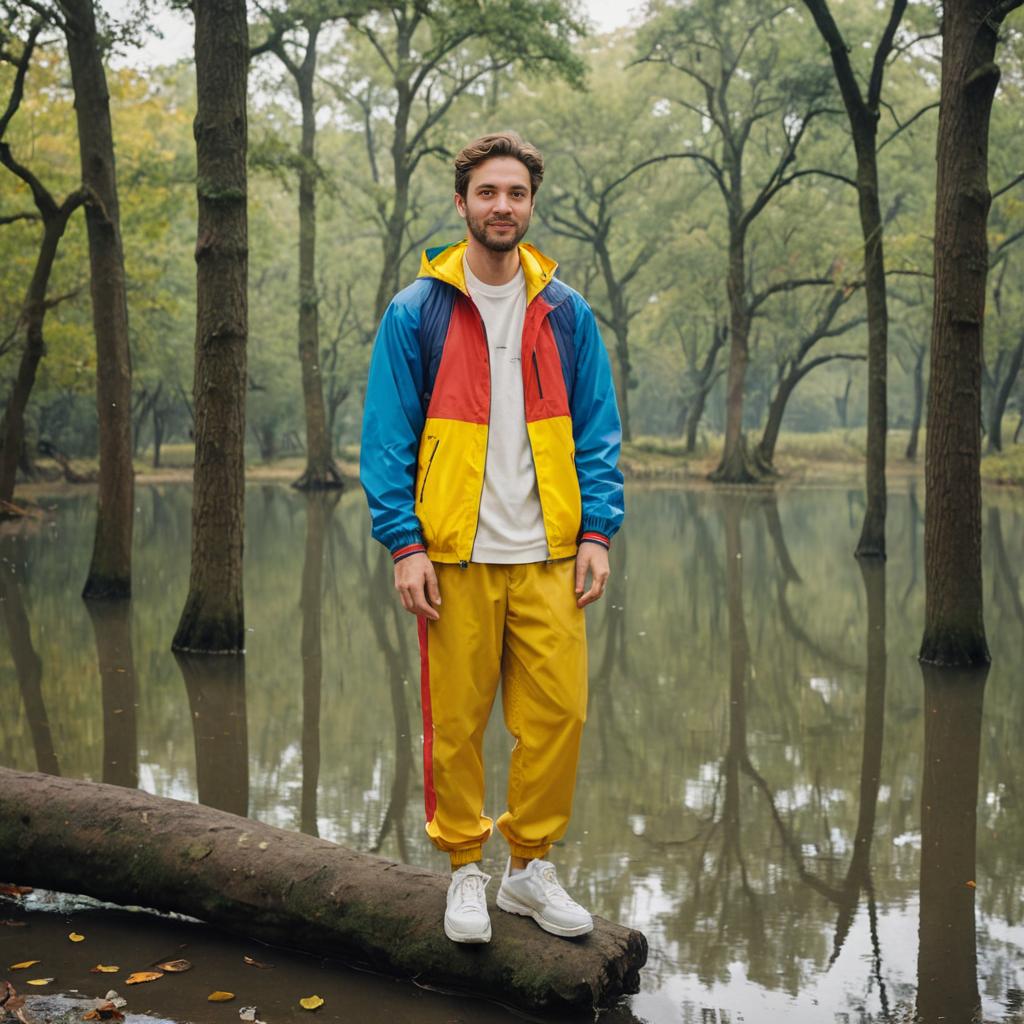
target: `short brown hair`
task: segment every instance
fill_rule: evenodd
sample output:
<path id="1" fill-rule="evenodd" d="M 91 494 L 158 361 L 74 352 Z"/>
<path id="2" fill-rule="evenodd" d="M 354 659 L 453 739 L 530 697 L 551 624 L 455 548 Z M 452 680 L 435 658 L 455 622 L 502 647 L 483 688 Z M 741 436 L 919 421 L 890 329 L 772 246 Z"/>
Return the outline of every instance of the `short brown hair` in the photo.
<path id="1" fill-rule="evenodd" d="M 473 169 L 486 160 L 496 157 L 512 157 L 522 162 L 529 172 L 531 184 L 531 194 L 535 195 L 541 184 L 544 172 L 544 160 L 539 150 L 512 130 L 483 136 L 468 144 L 455 158 L 455 191 L 465 199 L 467 193 L 469 178 Z"/>

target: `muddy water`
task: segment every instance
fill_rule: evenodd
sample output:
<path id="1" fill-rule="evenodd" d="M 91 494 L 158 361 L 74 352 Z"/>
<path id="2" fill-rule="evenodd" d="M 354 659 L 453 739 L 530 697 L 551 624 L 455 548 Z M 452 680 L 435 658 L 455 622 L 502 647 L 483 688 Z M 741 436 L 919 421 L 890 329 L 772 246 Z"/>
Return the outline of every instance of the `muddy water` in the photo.
<path id="1" fill-rule="evenodd" d="M 1024 1000 L 1024 762 L 1015 749 L 1024 723 L 1024 500 L 991 495 L 984 511 L 986 620 L 995 663 L 986 680 L 925 677 L 914 659 L 923 617 L 922 501 L 912 489 L 891 495 L 888 564 L 864 574 L 851 556 L 859 528 L 863 496 L 842 490 L 787 490 L 775 497 L 678 490 L 631 490 L 627 532 L 613 545 L 613 580 L 605 599 L 589 611 L 591 695 L 573 826 L 554 856 L 571 891 L 597 913 L 641 927 L 652 945 L 642 990 L 616 1018 L 651 1022 L 1019 1021 Z M 177 662 L 168 649 L 188 584 L 189 490 L 141 487 L 137 499 L 136 595 L 130 607 L 91 614 L 78 597 L 91 547 L 92 498 L 55 499 L 48 520 L 0 537 L 0 764 L 131 786 L 203 803 L 415 864 L 444 869 L 424 833 L 415 623 L 395 603 L 387 554 L 368 539 L 362 495 L 310 499 L 275 486 L 249 489 L 246 580 L 248 644 L 244 666 Z M 432 992 L 246 942 L 193 923 L 93 908 L 37 892 L 24 907 L 0 905 L 0 965 L 38 958 L 50 992 L 91 997 L 118 985 L 117 976 L 88 973 L 97 961 L 139 970 L 171 954 L 196 964 L 189 974 L 128 990 L 131 1009 L 178 1021 L 235 1021 L 240 1005 L 256 1005 L 267 1024 L 304 1015 L 296 1000 L 315 992 L 328 1000 L 319 1014 L 333 1020 L 493 1022 L 516 1019 L 501 1007 Z M 489 814 L 501 811 L 509 743 L 497 715 L 487 735 Z M 235 1002 L 217 1006 L 205 1001 L 214 988 L 236 992 Z M 504 854 L 495 838 L 485 867 L 499 872 Z M 274 968 L 245 965 L 246 954 Z"/>

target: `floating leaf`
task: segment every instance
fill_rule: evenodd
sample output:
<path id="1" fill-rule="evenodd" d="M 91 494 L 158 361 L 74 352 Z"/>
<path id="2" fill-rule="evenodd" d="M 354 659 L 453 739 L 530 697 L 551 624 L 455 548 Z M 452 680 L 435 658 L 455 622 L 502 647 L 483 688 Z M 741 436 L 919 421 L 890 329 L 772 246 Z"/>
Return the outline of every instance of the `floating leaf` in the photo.
<path id="1" fill-rule="evenodd" d="M 26 969 L 35 965 L 41 962 L 40 960 L 37 959 L 33 960 L 29 960 L 13 964 L 10 965 L 9 969 L 14 970 Z"/>
<path id="2" fill-rule="evenodd" d="M 84 1015 L 83 1020 L 123 1020 L 124 1016 L 117 1008 L 113 1002 L 107 1001 L 105 1002 L 98 1000 L 95 1008 Z"/>
<path id="3" fill-rule="evenodd" d="M 69 940 L 76 943 L 79 942 L 84 941 L 85 936 L 80 934 L 76 932 L 72 932 L 67 936 Z"/>
<path id="4" fill-rule="evenodd" d="M 30 894 L 34 891 L 32 887 L 9 884 L 0 884 L 0 895 L 14 896 L 18 896 Z"/>
<path id="5" fill-rule="evenodd" d="M 158 968 L 162 971 L 176 973 L 184 972 L 190 970 L 193 966 L 191 962 L 185 959 L 177 959 L 158 964 Z"/>
<path id="6" fill-rule="evenodd" d="M 159 971 L 142 971 L 132 973 L 125 981 L 126 984 L 131 985 L 155 981 L 163 977 L 163 973 Z"/>
<path id="7" fill-rule="evenodd" d="M 231 992 L 217 990 L 213 992 L 207 997 L 209 1002 L 226 1002 L 235 998 L 235 994 Z"/>
<path id="8" fill-rule="evenodd" d="M 248 955 L 244 955 L 243 960 L 246 965 L 252 966 L 263 969 L 271 969 L 276 968 L 274 964 L 259 961 Z"/>
<path id="9" fill-rule="evenodd" d="M 120 970 L 120 966 L 98 964 L 90 969 L 90 973 L 115 973 Z"/>
<path id="10" fill-rule="evenodd" d="M 315 1010 L 324 1004 L 325 1000 L 317 995 L 313 995 L 299 1000 L 300 1006 L 307 1010 Z"/>
<path id="11" fill-rule="evenodd" d="M 27 922 L 10 919 L 5 919 L 0 921 L 0 925 L 11 927 L 25 927 Z"/>
<path id="12" fill-rule="evenodd" d="M 965 883 L 967 887 L 968 887 L 972 889 L 976 888 L 976 883 L 974 880 L 970 880 Z"/>
<path id="13" fill-rule="evenodd" d="M 51 977 L 52 978 L 47 978 L 31 979 L 27 981 L 27 984 L 35 986 L 41 986 L 46 985 L 52 982 L 55 979 Z"/>

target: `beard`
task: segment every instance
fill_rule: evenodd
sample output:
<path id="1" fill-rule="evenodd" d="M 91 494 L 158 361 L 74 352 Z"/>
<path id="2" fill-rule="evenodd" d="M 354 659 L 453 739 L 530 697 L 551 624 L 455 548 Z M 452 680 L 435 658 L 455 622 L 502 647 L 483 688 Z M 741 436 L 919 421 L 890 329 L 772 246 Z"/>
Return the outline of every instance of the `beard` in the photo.
<path id="1" fill-rule="evenodd" d="M 483 220 L 467 214 L 467 224 L 470 234 L 482 245 L 494 252 L 507 252 L 515 249 L 526 233 L 529 226 L 529 217 L 522 224 L 514 218 Z M 504 235 L 496 237 L 488 232 L 493 222 L 515 225 L 512 235 Z"/>

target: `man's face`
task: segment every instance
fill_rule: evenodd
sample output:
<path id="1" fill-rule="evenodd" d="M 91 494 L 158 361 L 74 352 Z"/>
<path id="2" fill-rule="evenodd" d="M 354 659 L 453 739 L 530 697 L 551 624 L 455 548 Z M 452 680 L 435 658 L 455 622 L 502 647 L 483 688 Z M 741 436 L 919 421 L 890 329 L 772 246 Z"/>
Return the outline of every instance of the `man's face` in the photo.
<path id="1" fill-rule="evenodd" d="M 508 252 L 515 248 L 527 232 L 534 205 L 529 172 L 524 164 L 514 157 L 501 156 L 488 159 L 477 166 L 470 174 L 466 198 L 456 193 L 455 200 L 459 214 L 466 220 L 469 232 L 476 241 L 493 252 Z"/>

